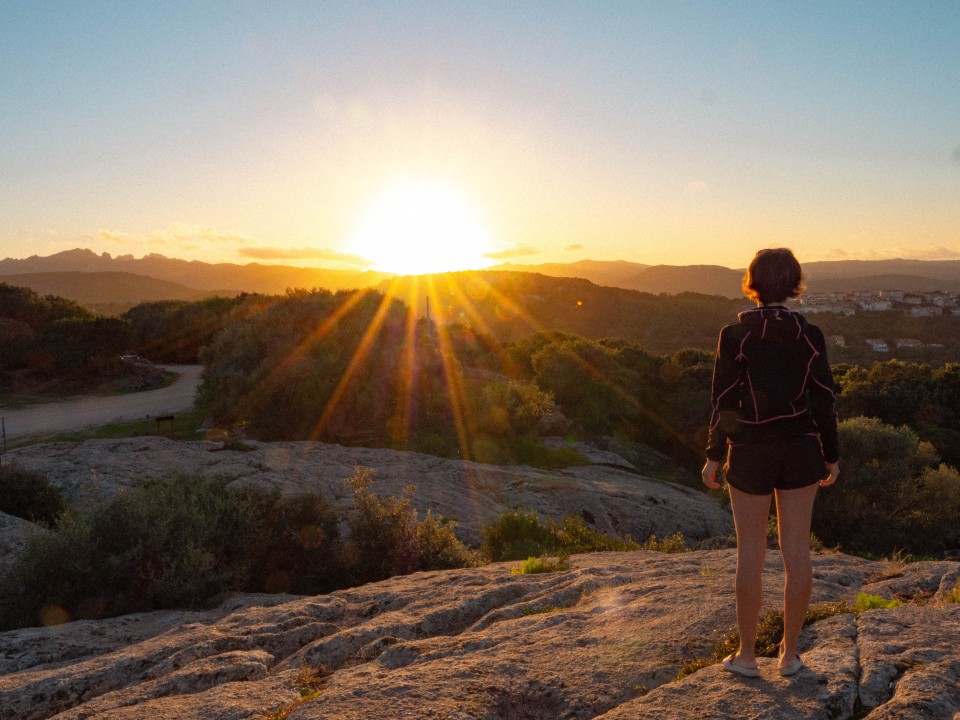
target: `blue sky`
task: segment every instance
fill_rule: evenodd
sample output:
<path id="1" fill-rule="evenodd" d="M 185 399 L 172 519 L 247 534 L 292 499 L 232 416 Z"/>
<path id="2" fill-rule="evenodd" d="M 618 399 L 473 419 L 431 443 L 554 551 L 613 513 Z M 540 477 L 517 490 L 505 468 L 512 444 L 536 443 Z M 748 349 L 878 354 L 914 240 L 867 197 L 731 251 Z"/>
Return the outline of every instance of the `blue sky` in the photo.
<path id="1" fill-rule="evenodd" d="M 113 254 L 156 252 L 193 259 L 351 265 L 351 238 L 361 217 L 385 188 L 424 180 L 456 188 L 477 212 L 499 257 L 529 263 L 589 258 L 653 263 L 745 265 L 757 247 L 787 244 L 804 260 L 887 257 L 960 258 L 960 2 L 578 2 L 256 2 L 0 2 L 0 256 L 25 257 L 79 246 Z"/>

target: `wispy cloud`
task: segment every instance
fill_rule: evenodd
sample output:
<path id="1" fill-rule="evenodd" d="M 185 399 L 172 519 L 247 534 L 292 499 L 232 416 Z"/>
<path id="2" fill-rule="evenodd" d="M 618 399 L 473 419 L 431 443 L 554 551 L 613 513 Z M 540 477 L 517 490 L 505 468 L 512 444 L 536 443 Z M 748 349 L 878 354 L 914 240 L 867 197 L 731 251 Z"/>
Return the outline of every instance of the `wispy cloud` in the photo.
<path id="1" fill-rule="evenodd" d="M 299 247 L 300 248 L 286 247 L 259 246 L 239 248 L 238 254 L 243 257 L 264 260 L 323 260 L 336 262 L 345 265 L 360 267 L 366 267 L 372 265 L 371 261 L 358 255 L 341 252 L 333 249 L 323 248 Z"/>
<path id="2" fill-rule="evenodd" d="M 880 250 L 849 251 L 841 248 L 830 249 L 826 254 L 827 258 L 833 260 L 880 260 L 897 259 L 930 260 L 953 260 L 960 259 L 960 248 L 952 248 L 944 246 L 896 246 Z"/>
<path id="3" fill-rule="evenodd" d="M 895 249 L 899 257 L 908 257 L 925 260 L 949 260 L 960 259 L 960 250 L 943 246 L 916 249 L 906 248 L 901 248 Z"/>
<path id="4" fill-rule="evenodd" d="M 571 244 L 564 247 L 564 251 L 576 251 L 585 249 L 585 246 L 581 244 Z"/>
<path id="5" fill-rule="evenodd" d="M 483 257 L 496 260 L 505 260 L 520 257 L 540 254 L 541 250 L 527 246 L 517 246 L 504 250 L 485 253 Z"/>
<path id="6" fill-rule="evenodd" d="M 164 229 L 159 229 L 147 234 L 131 233 L 102 229 L 87 237 L 117 245 L 128 251 L 134 250 L 152 252 L 160 248 L 178 251 L 199 249 L 212 244 L 242 246 L 256 242 L 253 238 L 236 232 L 223 232 L 209 226 L 200 226 L 175 223 Z"/>

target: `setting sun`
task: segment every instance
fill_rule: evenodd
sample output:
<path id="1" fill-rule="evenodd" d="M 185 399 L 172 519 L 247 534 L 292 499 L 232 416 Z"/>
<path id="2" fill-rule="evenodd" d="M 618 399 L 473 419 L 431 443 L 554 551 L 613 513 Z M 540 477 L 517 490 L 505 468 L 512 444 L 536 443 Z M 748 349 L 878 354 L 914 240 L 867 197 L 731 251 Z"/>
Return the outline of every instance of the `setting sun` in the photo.
<path id="1" fill-rule="evenodd" d="M 370 260 L 373 269 L 400 274 L 423 274 L 481 268 L 492 264 L 486 254 L 492 251 L 490 235 L 478 211 L 456 189 L 443 184 L 420 181 L 394 186 L 375 199 L 360 219 L 352 243 L 352 251 Z"/>

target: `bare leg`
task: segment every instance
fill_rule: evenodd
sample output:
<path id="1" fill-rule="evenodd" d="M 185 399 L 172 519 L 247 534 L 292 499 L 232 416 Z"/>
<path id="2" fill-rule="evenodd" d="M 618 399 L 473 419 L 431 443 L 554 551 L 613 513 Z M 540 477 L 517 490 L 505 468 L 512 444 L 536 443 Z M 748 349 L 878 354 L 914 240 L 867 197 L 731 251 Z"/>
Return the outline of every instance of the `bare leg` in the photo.
<path id="1" fill-rule="evenodd" d="M 740 647 L 735 662 L 746 667 L 756 667 L 755 647 L 758 620 L 762 602 L 762 574 L 766 551 L 766 528 L 771 499 L 771 495 L 751 495 L 729 486 L 729 490 L 737 538 L 737 566 L 735 586 L 737 621 L 740 638 Z"/>
<path id="2" fill-rule="evenodd" d="M 810 530 L 812 510 L 818 484 L 794 490 L 776 490 L 779 542 L 785 569 L 784 596 L 784 634 L 781 646 L 779 667 L 790 665 L 797 657 L 797 640 L 807 610 L 812 587 L 812 570 L 810 556 Z"/>

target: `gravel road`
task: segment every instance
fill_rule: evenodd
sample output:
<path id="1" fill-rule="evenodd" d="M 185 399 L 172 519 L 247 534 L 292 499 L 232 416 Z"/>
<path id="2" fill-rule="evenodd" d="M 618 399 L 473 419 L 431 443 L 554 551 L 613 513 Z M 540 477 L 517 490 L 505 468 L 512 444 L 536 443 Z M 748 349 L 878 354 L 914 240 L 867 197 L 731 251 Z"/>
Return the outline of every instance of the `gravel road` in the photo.
<path id="1" fill-rule="evenodd" d="M 192 408 L 195 394 L 202 369 L 202 365 L 163 365 L 163 369 L 178 374 L 175 383 L 163 388 L 120 395 L 100 397 L 88 396 L 18 408 L 0 407 L 0 416 L 3 420 L 8 441 L 31 436 L 76 431 L 113 422 L 126 421 L 173 414 Z"/>

